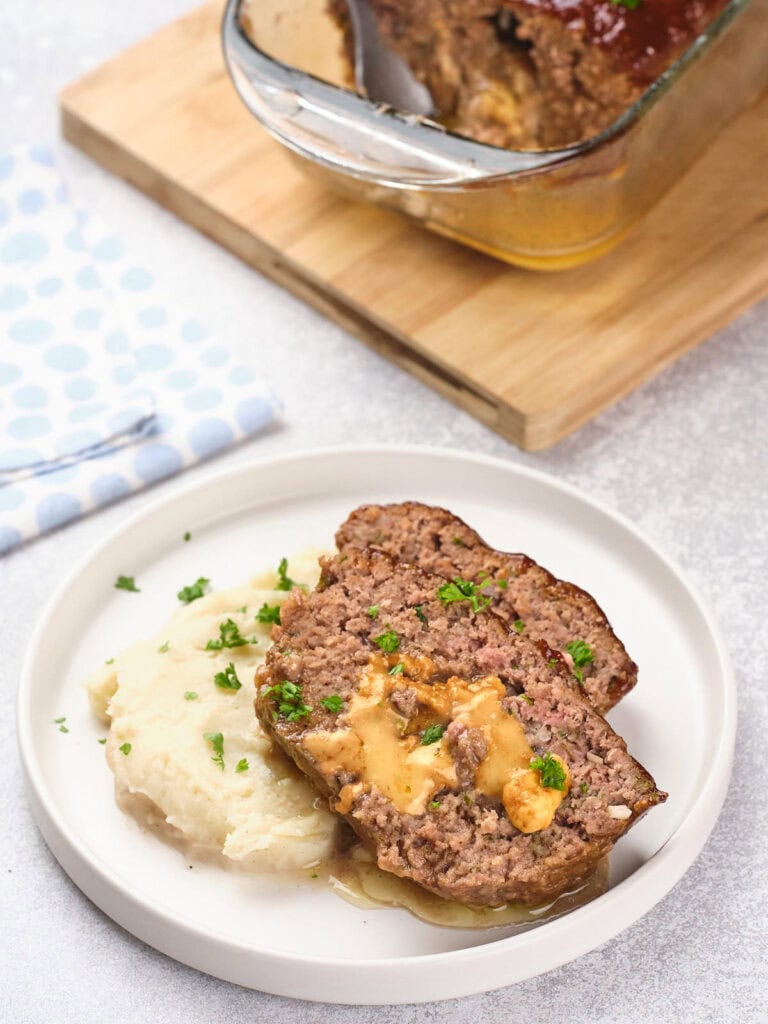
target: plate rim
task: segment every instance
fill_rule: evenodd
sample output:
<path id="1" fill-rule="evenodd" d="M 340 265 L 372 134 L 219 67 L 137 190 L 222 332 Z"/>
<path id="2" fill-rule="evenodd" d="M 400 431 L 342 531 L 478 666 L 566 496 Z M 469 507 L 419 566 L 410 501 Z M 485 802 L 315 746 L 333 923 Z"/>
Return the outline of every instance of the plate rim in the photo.
<path id="1" fill-rule="evenodd" d="M 376 1005 L 433 1001 L 492 990 L 544 973 L 587 953 L 627 929 L 656 905 L 685 875 L 703 848 L 720 815 L 730 780 L 737 724 L 737 693 L 730 655 L 717 620 L 684 569 L 622 513 L 579 488 L 544 471 L 494 456 L 453 447 L 415 444 L 363 443 L 303 448 L 283 454 L 258 455 L 232 466 L 210 472 L 150 500 L 118 523 L 84 552 L 57 586 L 39 614 L 25 651 L 16 699 L 17 740 L 28 799 L 36 823 L 56 860 L 81 891 L 116 923 L 160 951 L 203 972 L 270 993 L 329 1002 Z M 649 859 L 605 894 L 575 912 L 549 922 L 561 933 L 560 952 L 541 963 L 529 963 L 514 976 L 488 983 L 478 976 L 477 984 L 446 974 L 455 987 L 443 995 L 420 995 L 408 989 L 402 999 L 386 985 L 370 986 L 373 974 L 474 965 L 479 961 L 505 961 L 513 948 L 520 951 L 537 943 L 541 928 L 461 949 L 407 956 L 354 959 L 284 951 L 245 942 L 212 929 L 203 936 L 197 924 L 153 901 L 92 853 L 61 817 L 37 766 L 30 697 L 37 650 L 63 595 L 105 550 L 157 511 L 233 478 L 310 458 L 330 460 L 361 455 L 399 455 L 473 463 L 530 480 L 560 492 L 600 512 L 648 549 L 682 585 L 708 632 L 716 650 L 722 701 L 719 732 L 713 750 L 710 779 L 714 785 L 702 788 L 675 829 Z M 309 996 L 272 978 L 246 979 L 243 970 L 212 969 L 189 951 L 184 954 L 153 932 L 152 919 L 165 928 L 182 932 L 194 940 L 226 947 L 232 952 L 264 960 L 268 975 L 276 968 L 301 965 L 314 968 L 315 976 L 298 987 L 311 990 Z M 328 976 L 340 968 L 361 975 L 355 999 L 344 999 L 344 990 L 325 995 L 335 982 Z M 131 906 L 149 916 L 148 927 L 141 927 L 132 917 Z M 674 854 L 672 872 L 663 870 Z M 593 920 L 596 916 L 609 921 L 607 927 Z M 388 999 L 376 995 L 386 988 Z"/>

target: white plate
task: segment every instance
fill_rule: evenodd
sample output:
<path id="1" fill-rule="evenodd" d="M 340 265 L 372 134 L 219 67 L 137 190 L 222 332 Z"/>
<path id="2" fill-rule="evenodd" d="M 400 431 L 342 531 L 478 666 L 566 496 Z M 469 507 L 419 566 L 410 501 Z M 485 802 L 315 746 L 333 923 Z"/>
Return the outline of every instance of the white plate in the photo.
<path id="1" fill-rule="evenodd" d="M 506 985 L 556 967 L 607 941 L 644 914 L 678 881 L 700 851 L 719 814 L 729 778 L 735 731 L 735 692 L 725 647 L 710 615 L 679 570 L 627 521 L 561 482 L 499 460 L 450 451 L 410 447 L 371 447 L 317 451 L 264 461 L 212 477 L 154 504 L 106 539 L 73 573 L 53 597 L 32 638 L 19 693 L 18 728 L 31 805 L 42 833 L 61 865 L 83 892 L 118 923 L 154 947 L 194 967 L 233 982 L 281 995 L 343 1003 L 399 1003 L 446 999 Z M 96 738 L 104 732 L 91 715 L 80 683 L 90 670 L 137 637 L 153 633 L 174 607 L 179 586 L 204 574 L 218 587 L 230 586 L 307 544 L 331 545 L 335 528 L 356 504 L 408 498 L 441 504 L 467 520 L 495 547 L 525 551 L 563 578 L 574 580 L 594 594 L 641 668 L 639 686 L 609 717 L 632 751 L 670 794 L 667 804 L 651 811 L 612 853 L 610 890 L 587 906 L 524 932 L 455 930 L 426 925 L 400 909 L 361 910 L 309 885 L 236 875 L 208 865 L 189 869 L 181 854 L 142 830 L 113 803 L 111 776 Z M 114 590 L 113 582 L 120 573 L 136 575 L 143 591 L 136 596 Z M 69 733 L 61 734 L 52 719 L 66 714 Z"/>

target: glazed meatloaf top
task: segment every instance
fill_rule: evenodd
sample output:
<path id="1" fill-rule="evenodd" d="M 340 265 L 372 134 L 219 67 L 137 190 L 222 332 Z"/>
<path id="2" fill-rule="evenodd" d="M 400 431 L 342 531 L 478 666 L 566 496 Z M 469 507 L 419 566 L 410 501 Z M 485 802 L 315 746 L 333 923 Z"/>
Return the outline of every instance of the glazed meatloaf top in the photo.
<path id="1" fill-rule="evenodd" d="M 493 905 L 510 899 L 535 906 L 583 882 L 613 844 L 645 810 L 664 799 L 649 774 L 627 753 L 625 744 L 573 685 L 566 667 L 546 646 L 513 633 L 478 597 L 447 601 L 445 579 L 396 562 L 380 552 L 349 552 L 322 562 L 321 580 L 315 593 L 294 591 L 283 606 L 274 644 L 258 674 L 257 716 L 265 728 L 375 852 L 380 868 L 411 879 L 437 894 L 468 904 Z"/>
<path id="2" fill-rule="evenodd" d="M 352 513 L 336 534 L 339 550 L 374 548 L 448 578 L 460 577 L 478 584 L 487 581 L 481 590 L 490 600 L 492 609 L 509 625 L 535 641 L 541 639 L 563 655 L 576 679 L 598 711 L 604 714 L 637 683 L 637 667 L 612 629 L 603 611 L 589 594 L 572 584 L 558 579 L 526 555 L 504 553 L 490 549 L 474 530 L 447 510 L 412 502 L 398 504 L 363 506 Z"/>
<path id="3" fill-rule="evenodd" d="M 726 0 L 369 0 L 382 36 L 433 94 L 438 118 L 454 131 L 496 146 L 525 149 L 568 145 L 590 137 L 610 126 L 690 44 L 726 5 Z M 352 39 L 346 0 L 328 0 L 330 10 L 344 29 L 347 49 L 351 53 Z"/>

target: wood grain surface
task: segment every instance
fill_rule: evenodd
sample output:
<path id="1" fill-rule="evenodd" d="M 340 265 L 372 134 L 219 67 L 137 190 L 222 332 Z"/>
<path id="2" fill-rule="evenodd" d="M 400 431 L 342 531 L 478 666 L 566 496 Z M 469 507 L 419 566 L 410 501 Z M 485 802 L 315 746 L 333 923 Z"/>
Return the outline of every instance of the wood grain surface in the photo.
<path id="1" fill-rule="evenodd" d="M 243 107 L 225 73 L 218 34 L 222 3 L 214 0 L 164 28 L 67 87 L 61 97 L 63 135 L 97 161 L 314 306 L 520 446 L 536 450 L 553 444 L 768 294 L 768 97 L 740 116 L 684 179 L 612 254 L 592 264 L 552 275 L 518 270 L 426 231 L 391 212 L 348 202 L 304 175 Z"/>

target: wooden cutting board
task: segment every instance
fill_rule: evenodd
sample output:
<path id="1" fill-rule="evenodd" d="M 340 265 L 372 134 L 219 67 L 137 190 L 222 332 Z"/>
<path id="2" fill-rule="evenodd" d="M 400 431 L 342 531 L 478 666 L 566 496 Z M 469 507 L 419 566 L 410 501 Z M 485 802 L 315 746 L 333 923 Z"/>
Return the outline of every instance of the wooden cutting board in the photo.
<path id="1" fill-rule="evenodd" d="M 520 446 L 537 450 L 556 442 L 768 294 L 768 97 L 740 117 L 635 233 L 608 256 L 591 265 L 552 275 L 514 269 L 415 226 L 395 214 L 347 202 L 302 175 L 277 144 L 260 128 L 238 99 L 223 66 L 218 33 L 222 2 L 214 0 L 188 14 L 67 87 L 61 95 L 62 130 L 68 140 L 255 267 L 291 290 Z"/>

